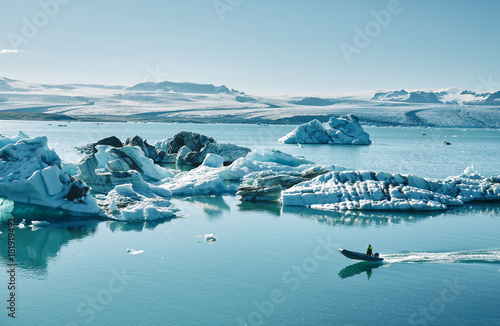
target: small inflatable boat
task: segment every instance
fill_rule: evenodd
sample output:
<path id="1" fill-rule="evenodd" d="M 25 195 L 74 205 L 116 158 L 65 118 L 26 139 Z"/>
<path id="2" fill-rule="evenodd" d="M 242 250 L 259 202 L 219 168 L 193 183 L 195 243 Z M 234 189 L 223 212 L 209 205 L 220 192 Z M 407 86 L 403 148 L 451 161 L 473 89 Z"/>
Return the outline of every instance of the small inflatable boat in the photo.
<path id="1" fill-rule="evenodd" d="M 376 253 L 372 256 L 366 255 L 367 254 L 351 251 L 344 249 L 339 249 L 339 252 L 345 256 L 345 257 L 356 260 L 370 261 L 375 262 L 379 262 L 385 260 L 382 258 L 380 258 L 378 253 Z"/>

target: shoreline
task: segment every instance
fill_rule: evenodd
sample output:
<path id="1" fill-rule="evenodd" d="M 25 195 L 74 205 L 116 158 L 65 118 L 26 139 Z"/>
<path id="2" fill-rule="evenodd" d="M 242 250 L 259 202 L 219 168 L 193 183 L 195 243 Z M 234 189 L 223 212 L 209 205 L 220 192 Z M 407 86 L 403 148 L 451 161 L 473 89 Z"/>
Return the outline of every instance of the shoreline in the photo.
<path id="1" fill-rule="evenodd" d="M 295 116 L 277 119 L 253 118 L 244 118 L 236 116 L 195 118 L 187 117 L 156 117 L 146 118 L 133 115 L 127 116 L 102 115 L 88 116 L 74 116 L 58 114 L 9 111 L 0 111 L 0 121 L 19 120 L 24 121 L 87 122 L 94 123 L 117 122 L 129 123 L 133 122 L 142 123 L 182 123 L 205 124 L 241 124 L 286 125 L 297 126 L 316 119 L 322 122 L 327 122 L 332 115 L 307 115 Z M 490 126 L 482 127 L 475 125 L 441 125 L 412 123 L 408 124 L 404 124 L 388 121 L 368 119 L 364 116 L 361 120 L 361 125 L 369 127 L 385 127 L 408 128 L 432 128 L 463 129 L 461 128 L 484 130 L 500 130 L 500 127 L 496 128 Z"/>

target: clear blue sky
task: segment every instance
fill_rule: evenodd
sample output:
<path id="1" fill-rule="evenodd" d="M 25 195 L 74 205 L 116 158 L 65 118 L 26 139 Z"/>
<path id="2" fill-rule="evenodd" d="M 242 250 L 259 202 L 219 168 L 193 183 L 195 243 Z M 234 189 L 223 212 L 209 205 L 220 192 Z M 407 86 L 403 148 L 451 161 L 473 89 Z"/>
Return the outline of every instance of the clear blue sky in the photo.
<path id="1" fill-rule="evenodd" d="M 51 18 L 43 12 L 38 0 L 0 1 L 0 76 L 30 81 L 52 83 L 96 83 L 129 85 L 148 80 L 166 79 L 176 81 L 222 84 L 250 93 L 317 93 L 385 89 L 449 87 L 477 89 L 480 77 L 486 78 L 491 75 L 500 82 L 500 36 L 500 1 L 449 1 L 401 0 L 397 13 L 391 14 L 390 22 L 385 27 L 376 22 L 370 11 L 387 10 L 390 1 L 278 0 L 149 0 L 67 0 Z M 354 46 L 355 28 L 363 30 L 368 26 L 373 28 L 369 44 L 350 56 L 349 64 L 341 49 L 342 42 Z M 222 12 L 222 21 L 213 3 L 233 3 L 232 11 Z M 5 51 L 13 49 L 12 34 L 25 38 L 17 53 Z M 40 26 L 35 33 L 25 33 L 27 21 L 32 24 L 36 17 Z M 40 0 L 49 3 L 57 0 Z"/>

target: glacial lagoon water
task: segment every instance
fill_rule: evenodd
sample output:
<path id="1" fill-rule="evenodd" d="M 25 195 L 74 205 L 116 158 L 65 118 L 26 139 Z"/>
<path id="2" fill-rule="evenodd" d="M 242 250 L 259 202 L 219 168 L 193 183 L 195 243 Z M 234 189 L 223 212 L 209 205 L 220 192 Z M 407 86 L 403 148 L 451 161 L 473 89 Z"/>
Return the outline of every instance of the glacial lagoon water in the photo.
<path id="1" fill-rule="evenodd" d="M 17 208 L 16 222 L 49 219 L 51 224 L 16 229 L 16 286 L 16 320 L 9 318 L 5 307 L 0 315 L 0 325 L 411 325 L 500 325 L 500 203 L 476 203 L 442 212 L 403 213 L 385 212 L 327 212 L 269 204 L 243 204 L 234 196 L 173 199 L 184 216 L 159 223 L 125 223 L 82 218 L 63 218 L 51 215 L 33 215 L 29 207 Z M 416 128 L 365 128 L 374 143 L 370 146 L 280 145 L 277 139 L 292 130 L 292 126 L 169 124 L 0 121 L 0 133 L 11 136 L 21 130 L 31 136 L 46 135 L 52 148 L 65 160 L 76 161 L 80 157 L 72 148 L 113 134 L 122 139 L 139 134 L 151 142 L 170 137 L 182 130 L 195 131 L 214 137 L 221 142 L 229 142 L 254 148 L 274 148 L 305 157 L 319 164 L 329 164 L 355 169 L 407 173 L 439 179 L 460 173 L 471 164 L 484 176 L 500 175 L 500 131 Z M 388 261 L 381 265 L 357 263 L 338 254 L 338 248 L 363 251 L 369 242 Z M 7 224 L 3 221 L 0 228 L 1 257 L 0 292 L 2 301 L 7 307 L 9 276 L 7 272 Z M 202 236 L 212 232 L 218 240 L 207 244 Z M 127 248 L 144 251 L 135 256 L 127 252 Z M 9 214 L 1 213 L 4 221 Z"/>

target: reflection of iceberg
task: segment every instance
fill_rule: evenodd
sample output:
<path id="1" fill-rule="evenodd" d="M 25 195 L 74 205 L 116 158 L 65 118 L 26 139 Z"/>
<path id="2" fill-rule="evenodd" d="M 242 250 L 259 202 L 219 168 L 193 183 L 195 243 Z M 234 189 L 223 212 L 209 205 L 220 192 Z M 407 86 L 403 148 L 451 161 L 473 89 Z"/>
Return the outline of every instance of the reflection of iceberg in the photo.
<path id="1" fill-rule="evenodd" d="M 393 224 L 397 224 L 403 222 L 416 222 L 427 218 L 445 214 L 443 211 L 425 211 L 403 212 L 387 212 L 365 211 L 325 211 L 309 208 L 290 206 L 283 206 L 282 211 L 284 213 L 288 213 L 315 220 L 332 226 L 337 225 L 343 225 L 360 226 L 372 224 L 378 225 Z"/>
<path id="2" fill-rule="evenodd" d="M 353 264 L 346 267 L 341 270 L 337 275 L 341 278 L 346 278 L 354 276 L 361 273 L 366 272 L 368 280 L 369 279 L 370 279 L 372 275 L 372 270 L 377 268 L 381 266 L 382 264 L 383 263 L 367 262 L 360 262 Z"/>
<path id="3" fill-rule="evenodd" d="M 36 228 L 15 228 L 16 240 L 16 260 L 19 268 L 27 271 L 36 276 L 45 275 L 48 261 L 56 257 L 62 247 L 67 245 L 71 240 L 80 239 L 93 235 L 97 228 L 99 220 L 79 220 L 74 216 L 70 222 L 59 221 L 58 223 L 52 223 Z M 1 222 L 0 227 L 0 243 L 7 244 L 7 239 L 8 235 L 7 224 Z M 8 262 L 7 250 L 0 250 L 0 263 L 5 266 Z M 10 213 L 4 213 L 2 219 L 11 218 L 15 218 Z M 33 221 L 27 221 L 28 225 Z"/>
<path id="4" fill-rule="evenodd" d="M 120 231 L 125 232 L 133 231 L 136 232 L 140 232 L 144 230 L 154 230 L 158 225 L 162 224 L 171 220 L 172 219 L 164 219 L 160 220 L 140 221 L 125 222 L 123 221 L 105 221 L 106 224 L 112 232 Z"/>
<path id="5" fill-rule="evenodd" d="M 282 204 L 279 202 L 261 202 L 251 203 L 242 201 L 238 206 L 239 211 L 263 212 L 267 212 L 273 215 L 280 216 L 281 214 L 282 208 Z"/>
<path id="6" fill-rule="evenodd" d="M 195 206 L 200 209 L 210 218 L 217 218 L 223 215 L 223 213 L 230 210 L 230 206 L 226 203 L 225 198 L 227 197 L 217 196 L 196 196 L 192 197 L 184 198 L 182 200 L 178 199 L 176 202 L 176 206 L 181 207 L 183 206 L 183 203 L 188 203 Z"/>

